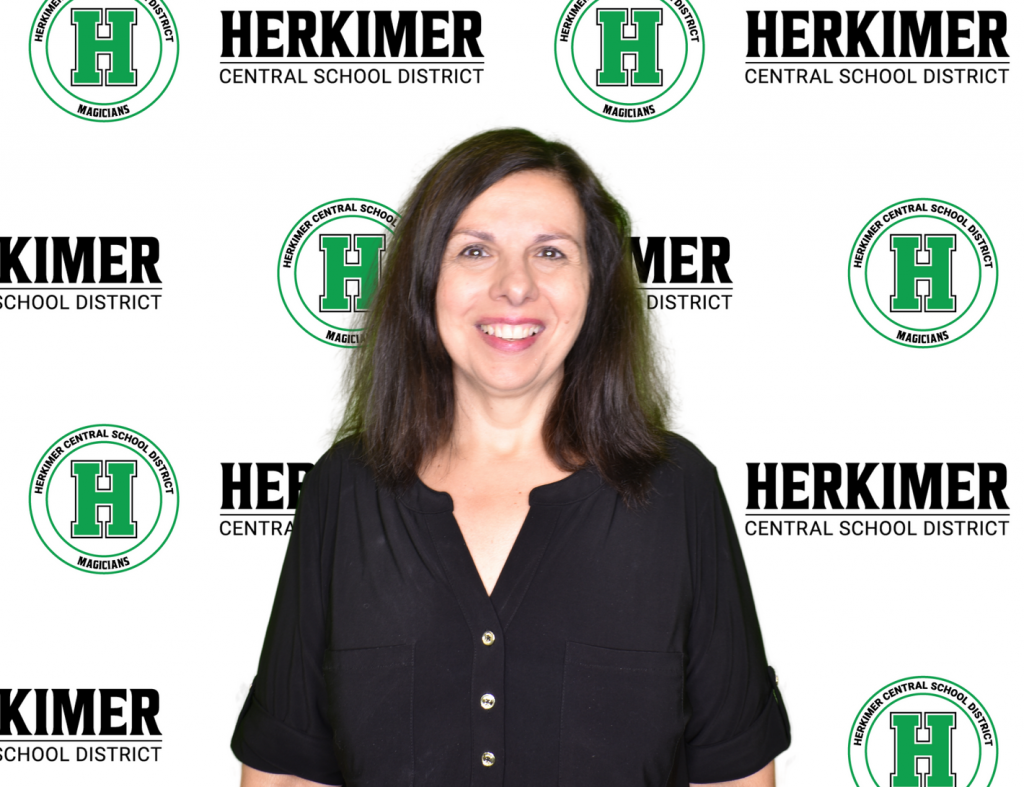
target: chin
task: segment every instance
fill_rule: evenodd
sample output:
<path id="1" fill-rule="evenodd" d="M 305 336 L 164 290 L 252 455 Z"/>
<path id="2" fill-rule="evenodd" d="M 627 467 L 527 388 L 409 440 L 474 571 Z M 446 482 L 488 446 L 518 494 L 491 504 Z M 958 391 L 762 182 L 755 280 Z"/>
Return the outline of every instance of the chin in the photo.
<path id="1" fill-rule="evenodd" d="M 497 368 L 492 367 L 481 373 L 463 373 L 462 376 L 471 384 L 499 393 L 513 393 L 522 392 L 536 387 L 542 382 L 541 375 L 536 367 L 530 364 L 515 363 L 502 365 Z"/>
<path id="2" fill-rule="evenodd" d="M 493 375 L 488 379 L 481 379 L 481 382 L 487 387 L 503 393 L 513 393 L 525 390 L 535 386 L 538 381 L 537 376 L 531 373 L 522 373 L 524 374 L 498 375 Z"/>

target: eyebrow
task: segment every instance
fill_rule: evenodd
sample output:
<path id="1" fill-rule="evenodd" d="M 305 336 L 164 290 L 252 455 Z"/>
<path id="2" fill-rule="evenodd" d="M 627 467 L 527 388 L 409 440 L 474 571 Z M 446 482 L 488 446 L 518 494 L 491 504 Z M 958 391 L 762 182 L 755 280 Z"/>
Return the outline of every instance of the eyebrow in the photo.
<path id="1" fill-rule="evenodd" d="M 572 235 L 561 233 L 546 233 L 535 236 L 533 243 L 542 243 L 554 240 L 566 240 L 573 243 L 579 248 L 580 244 Z M 457 235 L 468 235 L 484 241 L 493 243 L 496 242 L 495 237 L 491 233 L 484 231 L 469 229 L 457 229 L 452 234 L 453 237 Z"/>
<path id="2" fill-rule="evenodd" d="M 558 233 L 552 233 L 550 234 L 541 234 L 535 237 L 534 242 L 537 243 L 541 243 L 553 240 L 557 240 L 559 239 L 566 240 L 573 243 L 578 246 L 581 244 L 572 236 L 568 234 Z"/>

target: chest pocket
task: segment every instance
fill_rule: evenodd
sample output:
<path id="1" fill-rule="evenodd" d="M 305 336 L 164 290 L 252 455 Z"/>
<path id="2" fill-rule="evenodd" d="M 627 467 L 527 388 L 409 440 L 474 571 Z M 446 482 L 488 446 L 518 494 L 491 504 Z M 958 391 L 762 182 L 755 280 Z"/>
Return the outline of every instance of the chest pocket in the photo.
<path id="1" fill-rule="evenodd" d="M 568 641 L 564 666 L 559 755 L 559 787 L 631 787 L 663 785 L 668 782 L 683 724 L 682 654 L 676 653 L 616 650 Z"/>
<path id="2" fill-rule="evenodd" d="M 414 779 L 413 727 L 413 645 L 396 645 L 385 647 L 349 650 L 329 650 L 325 655 L 324 672 L 327 688 L 329 716 L 333 729 L 335 751 L 342 768 L 346 787 L 412 787 Z"/>

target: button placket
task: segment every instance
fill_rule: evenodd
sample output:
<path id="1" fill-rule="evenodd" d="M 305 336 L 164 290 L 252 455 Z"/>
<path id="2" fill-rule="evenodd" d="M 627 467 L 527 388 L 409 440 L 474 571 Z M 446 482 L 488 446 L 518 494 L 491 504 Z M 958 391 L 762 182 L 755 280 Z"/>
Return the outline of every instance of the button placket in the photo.
<path id="1" fill-rule="evenodd" d="M 504 712 L 497 705 L 497 700 L 504 687 L 504 644 L 494 632 L 499 630 L 497 616 L 492 604 L 488 603 L 486 611 L 491 619 L 479 621 L 485 623 L 484 632 L 477 641 L 472 683 L 473 696 L 478 698 L 473 713 L 473 726 L 474 750 L 478 753 L 480 765 L 474 766 L 472 784 L 476 787 L 480 785 L 498 785 L 503 783 L 503 761 L 499 762 L 504 753 Z"/>
<path id="2" fill-rule="evenodd" d="M 471 717 L 472 787 L 498 787 L 504 783 L 505 723 L 503 708 L 497 706 L 497 698 L 503 695 L 505 674 L 503 632 L 495 605 L 484 589 L 478 572 L 452 513 L 448 511 L 431 516 L 428 522 L 444 570 L 465 618 L 473 644 L 474 652 L 470 690 L 473 706 Z M 493 703 L 490 708 L 484 705 L 484 695 L 490 696 Z"/>

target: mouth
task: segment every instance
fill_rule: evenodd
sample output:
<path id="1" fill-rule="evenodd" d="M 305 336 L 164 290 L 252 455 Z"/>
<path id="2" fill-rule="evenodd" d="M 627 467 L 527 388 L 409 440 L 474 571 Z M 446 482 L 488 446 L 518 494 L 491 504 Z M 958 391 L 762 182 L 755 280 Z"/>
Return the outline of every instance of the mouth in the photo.
<path id="1" fill-rule="evenodd" d="M 519 341 L 534 336 L 543 330 L 544 325 L 533 323 L 520 323 L 516 324 L 504 323 L 488 323 L 477 325 L 478 329 L 488 336 L 492 336 L 507 341 Z"/>
<path id="2" fill-rule="evenodd" d="M 534 344 L 545 329 L 545 324 L 541 320 L 519 319 L 485 319 L 478 323 L 476 327 L 481 332 L 481 337 L 488 346 L 503 353 L 515 353 L 526 350 Z"/>

